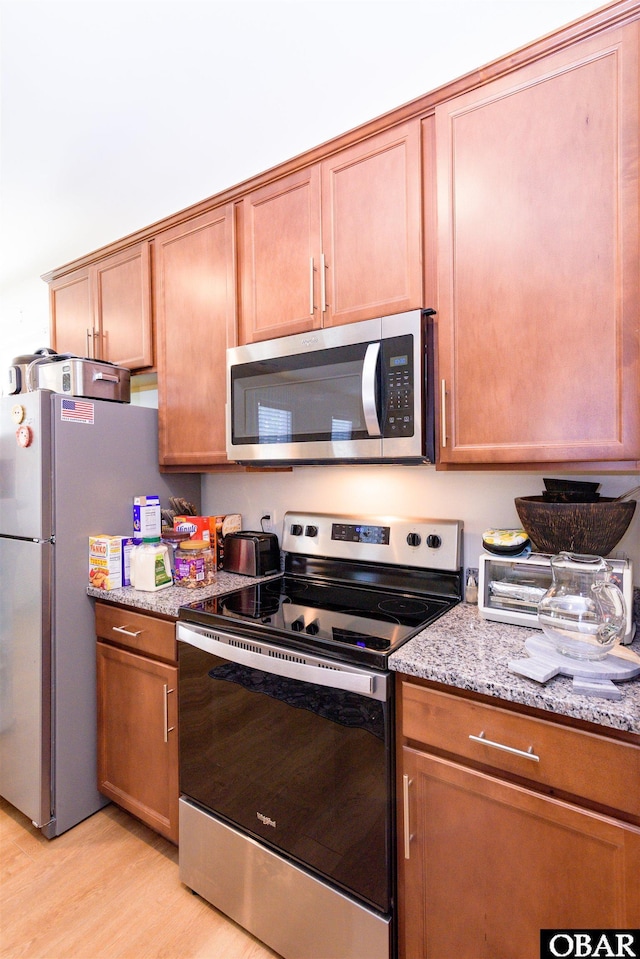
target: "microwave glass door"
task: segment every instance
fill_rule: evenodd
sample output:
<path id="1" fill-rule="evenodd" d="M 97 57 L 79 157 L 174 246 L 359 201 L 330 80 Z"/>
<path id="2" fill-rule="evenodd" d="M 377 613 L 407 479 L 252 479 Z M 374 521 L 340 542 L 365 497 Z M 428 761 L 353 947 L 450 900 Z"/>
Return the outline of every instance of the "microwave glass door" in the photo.
<path id="1" fill-rule="evenodd" d="M 362 343 L 322 350 L 312 353 L 261 360 L 231 367 L 233 397 L 232 444 L 282 444 L 320 442 L 344 442 L 381 436 L 378 412 L 380 405 L 380 382 L 378 366 L 379 343 L 371 344 Z"/>

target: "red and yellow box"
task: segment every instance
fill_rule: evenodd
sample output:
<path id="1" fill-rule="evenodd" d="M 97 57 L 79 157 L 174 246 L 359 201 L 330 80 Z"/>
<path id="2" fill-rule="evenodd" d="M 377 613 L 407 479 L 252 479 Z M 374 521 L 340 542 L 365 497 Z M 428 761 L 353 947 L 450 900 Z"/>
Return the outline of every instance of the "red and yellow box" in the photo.
<path id="1" fill-rule="evenodd" d="M 130 585 L 129 571 L 131 550 L 133 546 L 133 539 L 129 537 L 102 534 L 89 537 L 89 585 L 99 589 L 110 590 Z"/>
<path id="2" fill-rule="evenodd" d="M 186 515 L 174 517 L 174 529 L 189 531 L 191 539 L 201 540 L 210 544 L 214 552 L 216 567 L 222 570 L 224 551 L 224 536 L 231 532 L 235 532 L 241 530 L 241 514 L 226 514 L 213 516 L 190 516 Z"/>

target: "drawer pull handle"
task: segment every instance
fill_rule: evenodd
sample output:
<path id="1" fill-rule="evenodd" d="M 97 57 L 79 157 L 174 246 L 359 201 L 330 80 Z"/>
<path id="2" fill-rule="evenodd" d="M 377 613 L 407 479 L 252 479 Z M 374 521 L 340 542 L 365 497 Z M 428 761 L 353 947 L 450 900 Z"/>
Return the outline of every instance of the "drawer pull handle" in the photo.
<path id="1" fill-rule="evenodd" d="M 469 739 L 475 742 L 481 743 L 523 758 L 538 762 L 540 761 L 539 756 L 533 752 L 533 746 L 530 746 L 526 751 L 512 747 L 493 741 L 486 739 L 484 731 L 481 731 L 479 736 L 469 735 Z"/>
<path id="2" fill-rule="evenodd" d="M 404 830 L 404 859 L 410 860 L 410 843 L 414 836 L 410 833 L 409 812 L 409 788 L 412 784 L 413 780 L 411 780 L 407 774 L 403 774 L 403 808 Z"/>
<path id="3" fill-rule="evenodd" d="M 168 734 L 176 728 L 172 726 L 169 728 L 168 711 L 168 695 L 176 690 L 169 688 L 167 684 L 163 684 L 163 702 L 164 710 L 163 708 L 164 718 L 164 742 L 168 744 Z"/>
<path id="4" fill-rule="evenodd" d="M 112 627 L 112 630 L 134 638 L 139 636 L 144 630 L 132 631 L 128 630 L 125 626 L 119 626 L 117 627 Z"/>

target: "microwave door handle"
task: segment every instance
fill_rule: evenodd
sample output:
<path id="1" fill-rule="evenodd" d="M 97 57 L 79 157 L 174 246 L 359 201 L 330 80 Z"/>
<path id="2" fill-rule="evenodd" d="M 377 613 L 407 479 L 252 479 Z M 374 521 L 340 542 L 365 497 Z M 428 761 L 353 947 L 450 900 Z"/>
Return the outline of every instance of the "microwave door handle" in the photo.
<path id="1" fill-rule="evenodd" d="M 379 437 L 381 433 L 378 411 L 376 403 L 376 389 L 378 360 L 380 352 L 380 341 L 368 345 L 365 353 L 362 370 L 362 402 L 366 428 L 370 437 Z"/>

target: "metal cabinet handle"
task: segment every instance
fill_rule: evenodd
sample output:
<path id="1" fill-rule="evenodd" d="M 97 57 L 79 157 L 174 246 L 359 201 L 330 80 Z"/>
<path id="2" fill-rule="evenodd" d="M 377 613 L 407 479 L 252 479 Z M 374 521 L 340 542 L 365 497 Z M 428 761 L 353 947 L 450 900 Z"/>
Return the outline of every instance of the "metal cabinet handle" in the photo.
<path id="1" fill-rule="evenodd" d="M 446 417 L 446 380 L 442 378 L 441 383 L 441 444 L 442 448 L 446 448 L 447 444 Z"/>
<path id="2" fill-rule="evenodd" d="M 172 726 L 169 728 L 168 721 L 168 695 L 174 692 L 173 688 L 169 689 L 168 684 L 164 684 L 163 689 L 163 701 L 164 723 L 164 742 L 168 743 L 168 734 L 176 728 Z"/>
<path id="3" fill-rule="evenodd" d="M 310 259 L 309 298 L 309 315 L 313 317 L 314 309 L 314 260 L 313 255 Z"/>
<path id="4" fill-rule="evenodd" d="M 403 774 L 403 808 L 404 830 L 404 857 L 406 860 L 410 859 L 410 843 L 414 836 L 410 833 L 409 814 L 409 789 L 413 782 L 407 774 Z"/>
<path id="5" fill-rule="evenodd" d="M 323 252 L 321 255 L 321 278 L 321 312 L 323 313 L 327 311 L 326 292 L 325 256 Z"/>
<path id="6" fill-rule="evenodd" d="M 125 626 L 119 626 L 117 627 L 112 627 L 112 630 L 134 638 L 140 635 L 144 630 L 132 631 L 128 630 Z"/>
<path id="7" fill-rule="evenodd" d="M 88 327 L 86 331 L 87 351 L 87 358 L 93 358 L 92 351 L 92 332 Z"/>
<path id="8" fill-rule="evenodd" d="M 478 736 L 473 735 L 469 735 L 470 740 L 507 752 L 511 754 L 537 762 L 540 762 L 540 757 L 533 752 L 533 746 L 530 746 L 526 751 L 512 747 L 493 741 L 486 739 L 484 731 L 481 731 Z"/>

